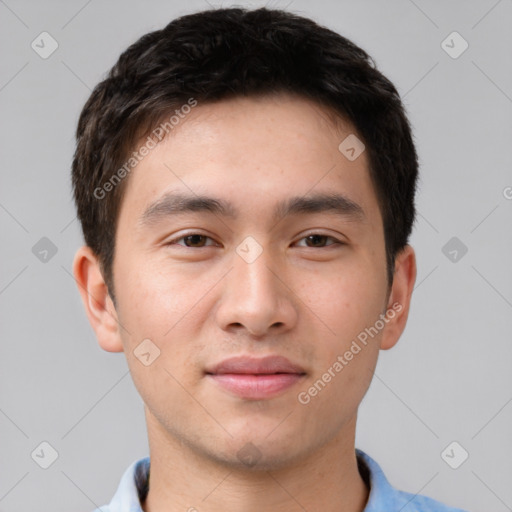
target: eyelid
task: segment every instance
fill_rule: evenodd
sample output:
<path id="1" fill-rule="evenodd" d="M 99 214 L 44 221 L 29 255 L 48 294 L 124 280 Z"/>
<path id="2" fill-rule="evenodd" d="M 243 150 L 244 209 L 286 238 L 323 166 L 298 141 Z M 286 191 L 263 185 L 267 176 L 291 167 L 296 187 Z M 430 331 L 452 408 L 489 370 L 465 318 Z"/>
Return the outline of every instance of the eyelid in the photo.
<path id="1" fill-rule="evenodd" d="M 310 236 L 314 235 L 323 236 L 334 241 L 333 243 L 327 245 L 326 247 L 337 245 L 345 245 L 347 243 L 333 235 L 322 232 L 322 230 L 312 230 L 302 235 L 293 243 L 296 243 L 303 240 Z M 301 246 L 306 248 L 313 249 L 317 248 L 317 247 L 313 247 Z M 325 247 L 318 247 L 318 249 L 321 249 Z"/>
<path id="2" fill-rule="evenodd" d="M 214 238 L 206 234 L 199 231 L 192 231 L 185 233 L 183 233 L 179 236 L 167 241 L 164 245 L 178 245 L 187 249 L 201 249 L 218 245 Z M 204 237 L 207 239 L 212 240 L 214 244 L 207 245 L 200 247 L 188 247 L 184 245 L 177 243 L 178 242 L 185 238 L 194 235 L 199 235 Z M 346 242 L 332 235 L 322 232 L 322 230 L 312 230 L 301 235 L 294 243 L 295 244 L 303 240 L 312 235 L 323 236 L 334 241 L 330 245 L 329 243 L 326 247 L 337 245 L 346 245 Z M 301 246 L 310 249 L 320 249 L 325 248 L 323 247 L 313 247 Z"/>
<path id="3" fill-rule="evenodd" d="M 199 231 L 189 231 L 191 232 L 184 233 L 167 241 L 166 241 L 164 245 L 178 245 L 187 249 L 199 249 L 207 247 L 211 247 L 215 245 L 212 244 L 201 247 L 196 248 L 192 247 L 188 247 L 185 245 L 176 243 L 189 236 L 198 235 L 204 237 L 211 240 L 218 245 L 214 238 L 206 234 Z"/>

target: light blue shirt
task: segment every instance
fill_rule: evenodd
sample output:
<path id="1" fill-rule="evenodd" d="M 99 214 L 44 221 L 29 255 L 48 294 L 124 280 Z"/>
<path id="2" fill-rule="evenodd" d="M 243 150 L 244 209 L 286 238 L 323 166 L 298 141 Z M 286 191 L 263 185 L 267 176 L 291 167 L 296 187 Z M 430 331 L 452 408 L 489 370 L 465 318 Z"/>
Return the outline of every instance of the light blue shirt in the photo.
<path id="1" fill-rule="evenodd" d="M 363 512 L 467 512 L 461 509 L 449 507 L 437 501 L 422 495 L 413 494 L 397 490 L 390 485 L 378 463 L 361 450 L 355 449 L 360 472 L 370 489 L 368 501 Z M 92 512 L 142 512 L 141 501 L 145 498 L 148 488 L 148 479 L 150 464 L 150 457 L 145 457 L 132 463 L 125 471 L 120 481 L 119 486 L 110 503 Z"/>

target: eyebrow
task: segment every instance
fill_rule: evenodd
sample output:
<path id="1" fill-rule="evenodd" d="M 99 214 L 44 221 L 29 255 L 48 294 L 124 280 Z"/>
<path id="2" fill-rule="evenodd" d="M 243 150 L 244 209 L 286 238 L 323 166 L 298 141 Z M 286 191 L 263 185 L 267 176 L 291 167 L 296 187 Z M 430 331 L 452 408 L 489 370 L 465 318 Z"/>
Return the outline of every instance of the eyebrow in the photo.
<path id="1" fill-rule="evenodd" d="M 192 195 L 169 192 L 148 206 L 138 220 L 141 226 L 150 226 L 175 215 L 197 212 L 208 212 L 226 218 L 236 219 L 239 213 L 234 206 L 224 199 L 200 195 Z M 342 194 L 334 193 L 317 193 L 304 196 L 291 197 L 281 201 L 274 207 L 273 220 L 277 221 L 287 216 L 302 214 L 327 213 L 335 214 L 347 220 L 359 222 L 363 222 L 366 218 L 364 210 L 360 205 Z"/>

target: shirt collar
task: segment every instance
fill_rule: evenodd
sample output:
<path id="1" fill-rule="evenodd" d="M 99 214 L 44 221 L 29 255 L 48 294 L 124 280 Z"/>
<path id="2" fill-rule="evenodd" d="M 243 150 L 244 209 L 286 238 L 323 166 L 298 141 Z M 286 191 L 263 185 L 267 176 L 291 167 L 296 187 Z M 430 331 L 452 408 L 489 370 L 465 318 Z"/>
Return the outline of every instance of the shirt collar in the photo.
<path id="1" fill-rule="evenodd" d="M 363 512 L 382 512 L 383 510 L 422 511 L 457 512 L 458 509 L 449 508 L 429 498 L 398 491 L 391 486 L 378 463 L 363 451 L 355 448 L 359 472 L 370 490 L 368 501 Z M 150 458 L 146 457 L 135 461 L 126 469 L 120 481 L 118 488 L 111 501 L 108 508 L 96 509 L 97 512 L 143 512 L 141 504 L 147 496 L 150 468 Z"/>

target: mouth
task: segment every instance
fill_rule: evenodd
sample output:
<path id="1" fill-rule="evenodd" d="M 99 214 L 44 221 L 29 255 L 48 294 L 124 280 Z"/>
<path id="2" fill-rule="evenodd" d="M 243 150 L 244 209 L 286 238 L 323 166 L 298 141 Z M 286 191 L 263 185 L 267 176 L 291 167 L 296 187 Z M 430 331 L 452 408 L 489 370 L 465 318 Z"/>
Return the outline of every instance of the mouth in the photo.
<path id="1" fill-rule="evenodd" d="M 218 385 L 221 389 L 241 398 L 252 400 L 268 399 L 282 393 L 305 378 L 307 372 L 299 365 L 293 363 L 281 356 L 268 356 L 264 358 L 256 358 L 245 356 L 240 356 L 222 361 L 205 372 L 206 376 Z"/>

